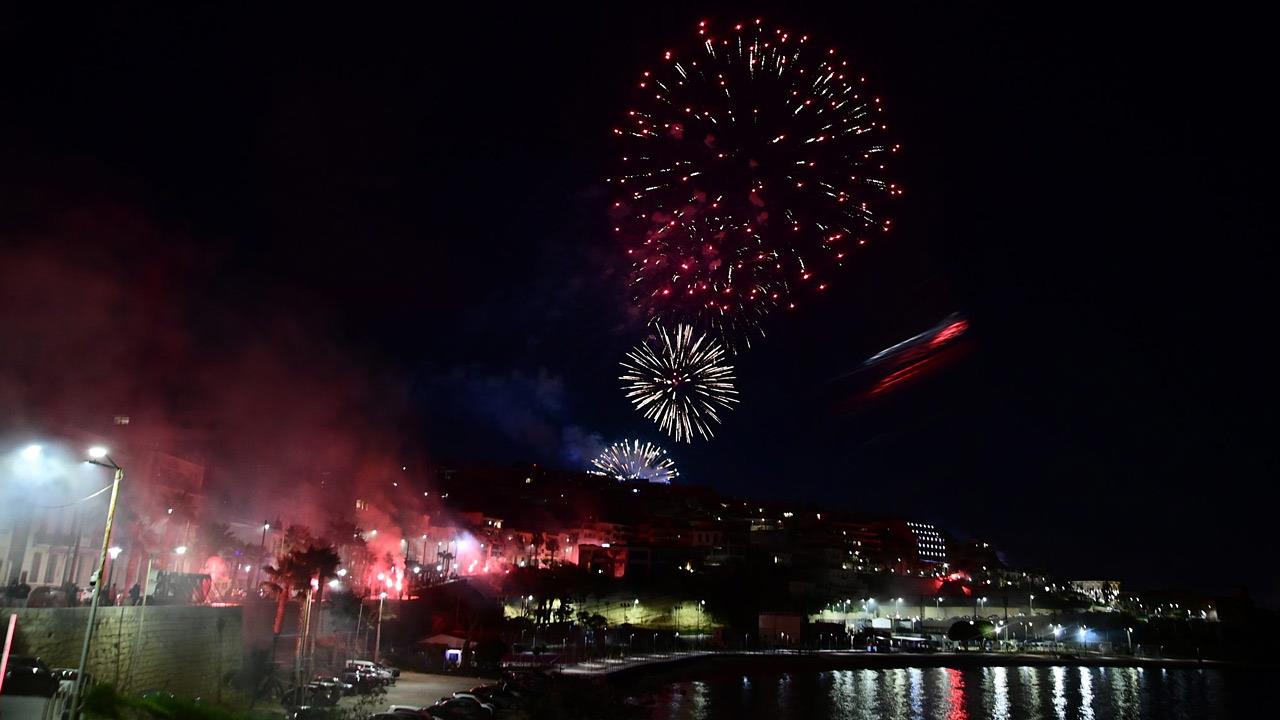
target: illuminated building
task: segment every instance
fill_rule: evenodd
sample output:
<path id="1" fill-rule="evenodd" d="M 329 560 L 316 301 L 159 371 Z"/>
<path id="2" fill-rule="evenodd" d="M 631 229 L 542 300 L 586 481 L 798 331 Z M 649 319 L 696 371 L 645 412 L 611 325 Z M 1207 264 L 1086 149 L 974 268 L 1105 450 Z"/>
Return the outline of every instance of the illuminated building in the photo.
<path id="1" fill-rule="evenodd" d="M 906 524 L 914 536 L 916 541 L 918 557 L 921 562 L 930 563 L 943 563 L 947 561 L 946 544 L 945 537 L 931 524 L 908 521 Z"/>

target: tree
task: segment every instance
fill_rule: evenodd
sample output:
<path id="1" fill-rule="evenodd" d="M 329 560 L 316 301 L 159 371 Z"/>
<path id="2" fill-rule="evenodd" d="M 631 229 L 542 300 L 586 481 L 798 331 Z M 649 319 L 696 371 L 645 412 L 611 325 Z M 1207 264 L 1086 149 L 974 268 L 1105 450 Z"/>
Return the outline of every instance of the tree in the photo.
<path id="1" fill-rule="evenodd" d="M 540 549 L 543 545 L 544 540 L 541 533 L 533 533 L 528 547 L 530 551 L 528 560 L 531 567 L 538 567 L 540 559 Z"/>
<path id="2" fill-rule="evenodd" d="M 200 556 L 207 557 L 229 553 L 241 548 L 241 544 L 232 532 L 228 524 L 219 522 L 210 522 L 197 527 L 197 550 Z"/>
<path id="3" fill-rule="evenodd" d="M 305 548 L 290 550 L 279 557 L 275 566 L 264 566 L 263 571 L 270 580 L 262 582 L 264 587 L 276 594 L 278 602 L 276 615 L 273 625 L 273 633 L 276 639 L 281 634 L 285 607 L 289 599 L 299 591 L 310 587 L 312 579 L 316 579 L 321 588 L 328 579 L 335 577 L 337 568 L 341 561 L 333 546 L 308 544 Z"/>
<path id="4" fill-rule="evenodd" d="M 303 550 L 318 542 L 308 526 L 297 524 L 291 524 L 286 528 L 282 544 L 282 550 L 286 553 L 298 550 Z"/>
<path id="5" fill-rule="evenodd" d="M 473 655 L 475 666 L 479 669 L 487 669 L 491 670 L 500 668 L 502 657 L 508 652 L 508 646 L 499 638 L 486 638 L 476 643 Z"/>
<path id="6" fill-rule="evenodd" d="M 948 630 L 948 639 L 957 642 L 962 642 L 967 649 L 970 643 L 976 641 L 980 644 L 995 639 L 995 625 L 986 620 L 968 621 L 961 620 L 954 623 Z"/>

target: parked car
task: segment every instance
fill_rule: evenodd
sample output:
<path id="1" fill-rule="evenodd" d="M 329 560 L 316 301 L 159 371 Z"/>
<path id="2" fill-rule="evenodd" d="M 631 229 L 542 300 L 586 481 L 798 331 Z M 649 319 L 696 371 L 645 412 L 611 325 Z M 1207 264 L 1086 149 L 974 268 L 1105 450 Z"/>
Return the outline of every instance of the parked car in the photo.
<path id="1" fill-rule="evenodd" d="M 10 656 L 4 677 L 4 690 L 6 694 L 51 697 L 58 689 L 61 682 L 59 672 L 51 669 L 37 656 Z"/>
<path id="2" fill-rule="evenodd" d="M 427 708 L 428 715 L 434 720 L 486 720 L 489 716 L 481 710 L 456 704 L 438 704 Z"/>
<path id="3" fill-rule="evenodd" d="M 385 667 L 372 661 L 366 660 L 359 660 L 349 659 L 346 663 L 346 669 L 354 669 L 374 674 L 382 679 L 385 684 L 394 684 L 395 681 L 399 674 L 399 670 Z"/>
<path id="4" fill-rule="evenodd" d="M 288 720 L 336 720 L 339 716 L 339 710 L 332 707 L 325 707 L 304 706 L 293 709 L 285 714 Z"/>
<path id="5" fill-rule="evenodd" d="M 519 690 L 531 693 L 537 693 L 547 686 L 550 680 L 549 675 L 543 670 L 530 670 L 508 671 L 505 675 L 506 684 Z"/>
<path id="6" fill-rule="evenodd" d="M 313 679 L 313 683 L 318 683 L 329 686 L 332 686 L 338 689 L 342 695 L 347 696 L 353 695 L 356 690 L 355 684 L 345 681 L 341 678 L 329 675 L 318 675 Z"/>
<path id="7" fill-rule="evenodd" d="M 483 703 L 492 704 L 497 710 L 509 710 L 518 706 L 520 700 L 515 693 L 508 691 L 497 685 L 483 685 L 471 689 L 469 693 L 477 698 Z"/>
<path id="8" fill-rule="evenodd" d="M 433 720 L 433 716 L 430 715 L 426 708 L 404 705 L 391 705 L 388 711 L 402 720 Z"/>
<path id="9" fill-rule="evenodd" d="M 386 684 L 380 675 L 371 671 L 365 671 L 358 668 L 346 668 L 340 677 L 342 681 L 353 686 L 356 692 L 363 694 L 367 694 Z"/>
<path id="10" fill-rule="evenodd" d="M 337 704 L 342 696 L 341 690 L 331 684 L 313 682 L 305 685 L 292 688 L 283 694 L 280 703 L 284 707 L 301 707 L 305 706 L 320 707 L 331 707 Z"/>
<path id="11" fill-rule="evenodd" d="M 495 710 L 494 706 L 483 703 L 473 696 L 457 697 L 443 697 L 427 711 L 440 717 L 485 719 L 493 717 Z M 439 715 L 435 712 L 437 708 L 451 714 L 447 715 Z"/>

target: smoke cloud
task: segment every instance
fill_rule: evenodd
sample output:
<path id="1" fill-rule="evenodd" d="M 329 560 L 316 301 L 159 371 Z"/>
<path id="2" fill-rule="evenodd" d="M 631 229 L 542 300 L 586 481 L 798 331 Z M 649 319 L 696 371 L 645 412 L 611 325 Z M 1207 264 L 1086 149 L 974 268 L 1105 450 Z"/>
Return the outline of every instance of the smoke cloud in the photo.
<path id="1" fill-rule="evenodd" d="M 399 544 L 399 523 L 412 520 L 409 485 L 425 486 L 433 476 L 405 400 L 408 394 L 372 357 L 351 358 L 342 343 L 346 330 L 324 312 L 325 302 L 311 291 L 258 280 L 239 271 L 233 257 L 156 223 L 134 205 L 110 203 L 53 203 L 29 218 L 0 217 L 0 404 L 0 437 L 58 437 L 86 434 L 120 438 L 133 449 L 161 449 L 205 466 L 205 514 L 257 523 L 269 518 L 308 525 L 320 536 L 335 515 L 350 516 L 353 497 L 384 504 L 386 542 Z M 382 486 L 407 490 L 397 505 Z"/>

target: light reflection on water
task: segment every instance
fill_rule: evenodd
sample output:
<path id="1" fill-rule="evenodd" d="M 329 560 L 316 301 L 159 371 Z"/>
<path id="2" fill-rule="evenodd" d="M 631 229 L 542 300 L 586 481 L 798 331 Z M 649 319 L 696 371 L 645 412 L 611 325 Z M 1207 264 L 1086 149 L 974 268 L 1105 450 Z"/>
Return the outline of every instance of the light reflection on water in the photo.
<path id="1" fill-rule="evenodd" d="M 768 718 L 772 720 L 1040 720 L 1114 720 L 1128 718 L 1231 718 L 1230 708 L 1254 705 L 1246 695 L 1270 702 L 1273 698 L 1256 678 L 1231 683 L 1225 671 L 1213 669 L 1144 670 L 1139 668 L 1060 667 L 917 668 L 865 669 L 717 677 L 658 686 L 648 697 L 646 716 L 655 720 L 737 720 L 745 718 Z"/>
<path id="2" fill-rule="evenodd" d="M 1009 707 L 1007 668 L 1001 667 L 984 669 L 984 687 L 989 687 L 987 702 L 992 709 L 991 717 L 995 720 L 1010 720 Z M 990 682 L 986 682 L 988 676 L 990 676 Z"/>

